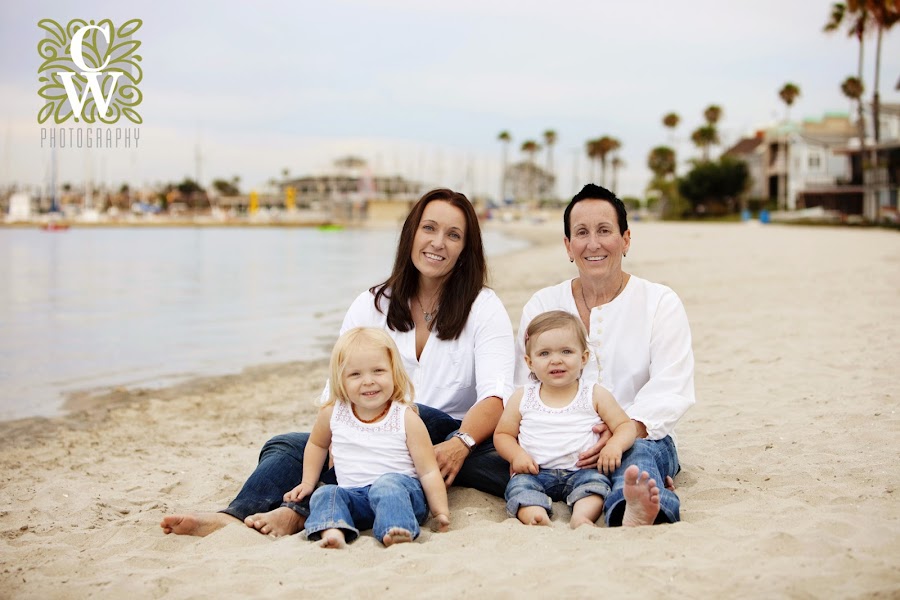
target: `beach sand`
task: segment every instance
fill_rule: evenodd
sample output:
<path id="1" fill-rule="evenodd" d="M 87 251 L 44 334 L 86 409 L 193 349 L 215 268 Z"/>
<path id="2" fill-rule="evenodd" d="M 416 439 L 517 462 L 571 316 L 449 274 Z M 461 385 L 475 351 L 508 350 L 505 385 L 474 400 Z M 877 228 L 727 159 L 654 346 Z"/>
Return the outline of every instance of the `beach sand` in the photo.
<path id="1" fill-rule="evenodd" d="M 633 529 L 567 528 L 568 509 L 557 503 L 551 528 L 528 528 L 505 516 L 502 500 L 467 489 L 451 489 L 452 531 L 441 535 L 425 530 L 418 542 L 384 549 L 367 533 L 345 551 L 324 551 L 299 536 L 271 539 L 235 523 L 205 538 L 164 535 L 158 524 L 165 513 L 224 508 L 253 468 L 261 445 L 273 434 L 310 428 L 325 372 L 324 362 L 253 368 L 238 376 L 201 380 L 165 390 L 115 394 L 57 419 L 34 419 L 0 424 L 0 598 L 102 598 L 319 597 L 539 598 L 662 597 L 801 598 L 900 597 L 900 420 L 897 415 L 900 363 L 900 234 L 883 230 L 761 226 L 757 224 L 670 224 L 635 222 L 626 271 L 672 286 L 684 301 L 693 329 L 698 401 L 678 426 L 682 473 L 676 478 L 684 521 L 674 525 Z M 531 248 L 491 260 L 492 281 L 517 327 L 522 304 L 538 289 L 575 274 L 563 251 L 561 225 L 556 218 L 546 224 L 503 226 L 536 242 Z"/>

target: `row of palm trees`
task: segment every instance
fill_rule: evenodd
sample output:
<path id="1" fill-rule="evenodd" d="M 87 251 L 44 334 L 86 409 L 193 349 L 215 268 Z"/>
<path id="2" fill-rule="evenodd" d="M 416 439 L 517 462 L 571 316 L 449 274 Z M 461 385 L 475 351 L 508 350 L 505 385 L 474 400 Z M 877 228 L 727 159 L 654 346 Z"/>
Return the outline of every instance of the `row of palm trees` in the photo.
<path id="1" fill-rule="evenodd" d="M 880 103 L 879 88 L 882 36 L 900 20 L 900 0 L 847 0 L 833 4 L 830 17 L 824 29 L 827 33 L 837 31 L 846 25 L 848 34 L 859 41 L 857 76 L 848 76 L 841 84 L 842 93 L 857 105 L 858 116 L 857 121 L 861 143 L 865 144 L 863 64 L 864 65 L 864 37 L 874 31 L 876 35 L 876 62 L 872 102 L 874 139 L 876 144 L 880 141 Z M 585 149 L 592 166 L 592 179 L 596 179 L 593 167 L 598 163 L 601 168 L 601 184 L 607 186 L 607 164 L 612 154 L 612 189 L 617 189 L 617 172 L 623 163 L 616 153 L 621 147 L 621 142 L 612 136 L 604 135 L 586 142 Z M 702 151 L 702 161 L 708 161 L 711 147 L 721 144 L 717 125 L 725 114 L 720 105 L 712 104 L 703 111 L 704 122 L 691 133 L 691 140 Z M 657 180 L 661 181 L 676 175 L 677 155 L 671 145 L 653 147 L 646 162 Z M 801 94 L 800 86 L 788 81 L 777 92 L 786 107 L 785 121 L 789 123 L 791 107 Z M 546 130 L 543 135 L 547 151 L 547 174 L 553 175 L 552 148 L 557 138 L 555 130 Z M 663 115 L 662 123 L 670 132 L 670 145 L 675 137 L 674 132 L 681 122 L 681 118 L 675 111 Z M 497 138 L 503 143 L 503 170 L 502 197 L 505 197 L 505 180 L 508 146 L 512 139 L 509 131 L 502 131 Z M 542 148 L 535 140 L 525 140 L 521 146 L 521 151 L 526 154 L 532 167 L 536 155 Z"/>
<path id="2" fill-rule="evenodd" d="M 596 179 L 593 167 L 599 164 L 601 171 L 601 184 L 607 186 L 607 168 L 611 163 L 612 169 L 612 190 L 617 187 L 618 170 L 625 164 L 617 153 L 622 146 L 621 140 L 608 135 L 604 135 L 597 138 L 588 140 L 585 145 L 586 154 L 592 165 L 591 179 Z M 533 168 L 535 164 L 535 157 L 541 149 L 546 149 L 546 174 L 555 180 L 553 157 L 552 151 L 557 139 L 556 130 L 548 129 L 543 134 L 544 147 L 533 139 L 528 139 L 522 142 L 520 149 L 528 158 L 529 165 Z M 496 137 L 502 144 L 501 198 L 506 198 L 506 187 L 508 160 L 508 147 L 512 140 L 512 136 L 508 130 L 503 130 Z"/>
<path id="3" fill-rule="evenodd" d="M 900 3 L 896 0 L 850 0 L 833 4 L 831 13 L 823 31 L 831 33 L 839 30 L 846 24 L 848 36 L 858 39 L 858 72 L 856 76 L 847 77 L 841 84 L 842 93 L 857 104 L 859 136 L 862 144 L 865 139 L 864 106 L 862 98 L 865 89 L 863 76 L 865 36 L 874 30 L 876 34 L 876 63 L 874 77 L 874 87 L 872 103 L 873 111 L 873 126 L 874 140 L 876 144 L 880 141 L 880 96 L 879 92 L 880 80 L 880 67 L 882 40 L 884 34 L 900 21 Z"/>
<path id="4" fill-rule="evenodd" d="M 535 166 L 535 158 L 537 154 L 542 148 L 546 148 L 546 173 L 552 178 L 554 174 L 553 169 L 553 155 L 552 151 L 557 139 L 557 134 L 555 130 L 548 129 L 543 132 L 543 147 L 533 139 L 526 140 L 521 144 L 520 151 L 527 155 L 529 164 L 533 173 Z M 512 136 L 508 130 L 504 130 L 499 133 L 497 139 L 503 144 L 500 196 L 501 200 L 507 197 L 506 193 L 507 189 L 506 185 L 507 177 L 508 155 L 508 147 L 512 140 Z"/>

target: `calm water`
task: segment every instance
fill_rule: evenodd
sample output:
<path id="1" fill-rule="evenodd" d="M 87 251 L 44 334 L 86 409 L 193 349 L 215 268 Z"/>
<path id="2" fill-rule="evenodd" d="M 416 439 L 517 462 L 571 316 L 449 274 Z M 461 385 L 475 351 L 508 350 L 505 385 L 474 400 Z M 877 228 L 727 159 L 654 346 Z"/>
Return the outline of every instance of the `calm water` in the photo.
<path id="1" fill-rule="evenodd" d="M 361 290 L 386 278 L 392 265 L 397 235 L 395 231 L 348 230 L 203 228 L 143 229 L 74 229 L 58 233 L 18 229 L 0 229 L 0 420 L 58 413 L 67 392 L 116 386 L 160 387 L 192 376 L 237 372 L 248 365 L 326 357 L 348 305 Z M 525 245 L 493 232 L 484 233 L 488 255 L 497 255 Z"/>

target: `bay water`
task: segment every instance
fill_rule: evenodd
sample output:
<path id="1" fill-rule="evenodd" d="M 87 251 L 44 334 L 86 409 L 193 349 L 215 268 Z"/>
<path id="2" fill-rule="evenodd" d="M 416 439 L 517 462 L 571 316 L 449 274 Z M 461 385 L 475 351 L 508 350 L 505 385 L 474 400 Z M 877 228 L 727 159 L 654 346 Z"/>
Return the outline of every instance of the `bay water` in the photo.
<path id="1" fill-rule="evenodd" d="M 76 228 L 61 232 L 0 228 L 0 420 L 59 414 L 67 393 L 121 387 L 156 388 L 199 376 L 235 373 L 248 366 L 328 357 L 346 308 L 361 291 L 384 280 L 390 272 L 396 248 L 398 230 L 362 229 L 323 231 L 312 228 Z M 523 247 L 525 243 L 489 230 L 484 232 L 487 255 L 494 256 Z"/>

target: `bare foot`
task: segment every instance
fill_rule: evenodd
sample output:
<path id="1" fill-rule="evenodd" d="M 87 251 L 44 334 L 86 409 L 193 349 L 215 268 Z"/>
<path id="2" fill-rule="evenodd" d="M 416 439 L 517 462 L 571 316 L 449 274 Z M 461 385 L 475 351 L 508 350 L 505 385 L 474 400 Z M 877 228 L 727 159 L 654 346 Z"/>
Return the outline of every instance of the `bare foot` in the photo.
<path id="1" fill-rule="evenodd" d="M 283 506 L 265 513 L 258 513 L 247 517 L 243 522 L 249 527 L 253 528 L 266 535 L 270 535 L 277 537 L 296 534 L 304 528 L 306 518 L 300 515 L 288 507 Z"/>
<path id="2" fill-rule="evenodd" d="M 346 547 L 346 541 L 344 533 L 339 529 L 329 529 L 324 531 L 318 545 L 323 548 L 330 549 L 342 549 Z"/>
<path id="3" fill-rule="evenodd" d="M 676 490 L 675 484 L 673 478 L 670 476 L 666 476 L 665 485 L 665 489 L 669 490 L 670 491 L 675 492 Z"/>
<path id="4" fill-rule="evenodd" d="M 203 537 L 229 524 L 239 522 L 236 518 L 224 513 L 188 513 L 190 514 L 170 515 L 163 517 L 160 525 L 165 534 L 189 535 Z"/>
<path id="5" fill-rule="evenodd" d="M 412 533 L 405 529 L 397 527 L 389 529 L 389 530 L 382 539 L 383 544 L 387 547 L 395 544 L 412 542 L 413 538 Z"/>
<path id="6" fill-rule="evenodd" d="M 582 526 L 587 526 L 594 527 L 596 522 L 584 517 L 577 517 L 573 516 L 570 520 L 569 525 L 571 529 L 576 529 Z"/>
<path id="7" fill-rule="evenodd" d="M 590 495 L 579 500 L 574 504 L 569 524 L 571 529 L 575 529 L 581 526 L 587 525 L 593 527 L 595 523 L 601 516 L 604 503 L 604 497 L 597 495 Z"/>
<path id="8" fill-rule="evenodd" d="M 653 525 L 660 508 L 659 488 L 654 480 L 649 478 L 649 474 L 645 471 L 640 473 L 637 466 L 631 465 L 626 470 L 624 492 L 626 503 L 622 526 L 630 526 Z"/>
<path id="9" fill-rule="evenodd" d="M 521 507 L 517 512 L 517 518 L 524 524 L 538 526 L 546 526 L 550 525 L 550 519 L 548 513 L 543 507 L 537 506 L 529 506 L 525 507 Z"/>

